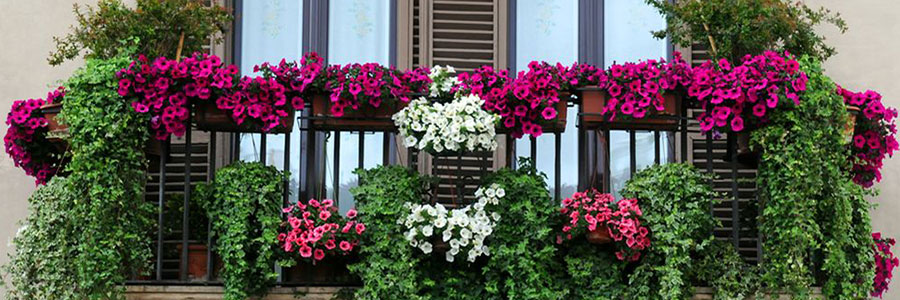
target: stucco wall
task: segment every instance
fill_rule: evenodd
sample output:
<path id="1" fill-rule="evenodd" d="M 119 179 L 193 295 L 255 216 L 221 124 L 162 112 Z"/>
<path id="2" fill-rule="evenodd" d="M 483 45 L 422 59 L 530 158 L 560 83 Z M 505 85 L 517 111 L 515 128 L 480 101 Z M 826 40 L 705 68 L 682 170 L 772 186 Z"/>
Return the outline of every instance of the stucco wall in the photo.
<path id="1" fill-rule="evenodd" d="M 52 36 L 66 34 L 69 25 L 75 21 L 70 9 L 73 3 L 93 3 L 93 0 L 0 0 L 0 83 L 0 117 L 5 117 L 13 100 L 26 98 L 43 97 L 58 81 L 67 78 L 82 62 L 69 62 L 59 67 L 51 67 L 46 62 L 47 55 L 53 46 Z M 900 51 L 900 24 L 897 20 L 900 2 L 893 0 L 807 0 L 808 4 L 825 6 L 841 13 L 851 29 L 846 34 L 840 35 L 832 28 L 822 29 L 839 53 L 825 64 L 828 74 L 845 87 L 854 90 L 874 89 L 882 93 L 887 104 L 894 107 L 900 107 L 900 64 L 892 60 Z M 14 167 L 5 153 L 0 156 L 0 264 L 7 262 L 8 242 L 18 229 L 17 222 L 27 214 L 26 199 L 34 189 L 33 179 L 24 175 L 22 171 Z M 881 231 L 890 236 L 900 237 L 900 218 L 896 217 L 900 211 L 900 158 L 887 160 L 883 171 L 885 180 L 875 186 L 883 192 L 872 200 L 881 206 L 873 213 L 873 224 L 876 230 Z M 900 299 L 900 287 L 894 286 L 895 290 L 886 295 L 884 299 Z M 6 126 L 0 126 L 0 135 L 6 134 Z M 0 285 L 0 299 L 3 292 Z"/>

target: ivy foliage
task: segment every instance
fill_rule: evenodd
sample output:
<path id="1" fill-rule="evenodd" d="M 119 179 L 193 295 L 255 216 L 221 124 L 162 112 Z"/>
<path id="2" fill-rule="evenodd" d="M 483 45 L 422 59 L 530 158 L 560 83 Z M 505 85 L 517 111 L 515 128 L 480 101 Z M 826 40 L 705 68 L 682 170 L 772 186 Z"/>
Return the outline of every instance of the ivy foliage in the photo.
<path id="1" fill-rule="evenodd" d="M 559 222 L 558 205 L 551 199 L 543 173 L 538 172 L 530 160 L 520 159 L 521 163 L 515 170 L 508 168 L 501 169 L 485 178 L 485 185 L 498 184 L 506 190 L 506 196 L 496 208 L 502 215 L 488 241 L 492 251 L 490 259 L 483 270 L 485 276 L 484 285 L 492 299 L 563 299 L 566 293 L 555 274 L 563 273 L 564 268 L 557 258 L 553 229 Z"/>
<path id="2" fill-rule="evenodd" d="M 691 273 L 696 263 L 691 257 L 708 247 L 713 238 L 710 234 L 717 222 L 709 212 L 709 208 L 715 203 L 716 194 L 709 184 L 712 180 L 710 176 L 701 173 L 692 166 L 685 164 L 667 164 L 651 166 L 635 174 L 626 184 L 622 192 L 623 197 L 639 199 L 639 204 L 643 212 L 643 224 L 649 227 L 652 237 L 651 245 L 641 261 L 629 278 L 628 298 L 639 299 L 684 299 L 693 295 Z"/>
<path id="3" fill-rule="evenodd" d="M 698 283 L 711 286 L 714 290 L 714 299 L 721 299 L 740 300 L 753 298 L 764 299 L 761 293 L 758 267 L 745 262 L 730 242 L 721 240 L 714 240 L 699 256 L 695 262 L 690 276 Z"/>
<path id="4" fill-rule="evenodd" d="M 121 55 L 120 48 L 133 45 L 138 47 L 136 53 L 144 54 L 152 59 L 159 56 L 175 57 L 180 38 L 184 34 L 183 53 L 189 54 L 198 51 L 202 51 L 202 46 L 208 44 L 211 37 L 216 44 L 223 41 L 222 35 L 227 29 L 232 17 L 225 8 L 217 6 L 208 6 L 202 0 L 138 0 L 134 9 L 130 8 L 120 0 L 100 0 L 95 7 L 74 5 L 74 12 L 78 23 L 66 37 L 55 37 L 56 50 L 51 53 L 48 60 L 51 65 L 58 65 L 77 56 L 86 49 L 85 58 L 107 59 Z"/>
<path id="5" fill-rule="evenodd" d="M 715 61 L 724 58 L 734 63 L 740 62 L 744 55 L 753 55 L 760 54 L 767 50 L 783 50 L 798 56 L 809 55 L 824 60 L 835 54 L 834 48 L 827 45 L 823 36 L 816 32 L 816 27 L 827 24 L 833 25 L 843 33 L 848 29 L 840 15 L 823 8 L 814 9 L 807 6 L 803 1 L 791 0 L 691 0 L 679 1 L 657 0 L 645 0 L 651 5 L 657 8 L 666 19 L 667 28 L 653 33 L 656 38 L 671 38 L 673 43 L 686 47 L 696 43 L 706 47 Z"/>
<path id="6" fill-rule="evenodd" d="M 8 287 L 6 298 L 11 300 L 44 299 L 74 300 L 84 298 L 79 293 L 80 285 L 77 279 L 77 267 L 70 258 L 77 253 L 78 241 L 71 238 L 79 234 L 75 216 L 69 213 L 69 208 L 77 198 L 68 193 L 65 187 L 67 179 L 62 177 L 55 177 L 47 185 L 39 187 L 28 200 L 30 213 L 21 225 L 23 226 L 11 242 L 16 251 L 9 254 L 10 261 L 1 270 L 8 275 Z"/>
<path id="7" fill-rule="evenodd" d="M 217 171 L 214 181 L 208 185 L 197 186 L 197 197 L 212 224 L 212 233 L 216 238 L 214 248 L 221 257 L 224 264 L 221 274 L 223 278 L 225 289 L 224 299 L 240 300 L 255 296 L 264 296 L 275 282 L 278 276 L 274 269 L 278 247 L 277 235 L 281 217 L 282 196 L 285 175 L 272 166 L 266 166 L 260 163 L 238 161 Z"/>
<path id="8" fill-rule="evenodd" d="M 151 255 L 149 235 L 153 229 L 152 206 L 144 200 L 147 162 L 143 149 L 149 137 L 146 124 L 148 120 L 132 110 L 129 99 L 121 97 L 116 91 L 118 81 L 114 73 L 130 63 L 128 56 L 124 55 L 107 60 L 91 59 L 64 84 L 67 91 L 65 104 L 59 117 L 69 126 L 69 141 L 72 157 L 66 169 L 71 174 L 66 183 L 67 193 L 74 198 L 70 206 L 65 208 L 66 213 L 71 215 L 79 232 L 68 238 L 77 242 L 76 250 L 68 257 L 76 267 L 77 293 L 87 299 L 101 299 L 122 298 L 122 286 L 128 275 L 139 270 L 148 270 Z"/>
<path id="9" fill-rule="evenodd" d="M 578 243 L 569 248 L 563 257 L 566 269 L 568 289 L 569 293 L 567 299 L 602 299 L 606 300 L 621 299 L 626 288 L 625 279 L 625 263 L 617 259 L 611 251 L 600 250 L 596 244 Z"/>
<path id="10" fill-rule="evenodd" d="M 359 176 L 359 185 L 351 190 L 356 201 L 359 222 L 367 225 L 366 234 L 362 236 L 360 252 L 361 261 L 349 266 L 349 270 L 361 278 L 363 285 L 355 294 L 356 299 L 429 299 L 429 295 L 423 294 L 426 285 L 434 282 L 423 282 L 421 278 L 426 278 L 425 270 L 420 269 L 421 257 L 413 254 L 413 250 L 403 238 L 403 228 L 396 223 L 410 212 L 404 204 L 408 202 L 417 203 L 421 202 L 431 183 L 426 177 L 422 177 L 413 171 L 401 166 L 380 166 L 369 170 L 358 169 L 354 172 Z"/>
<path id="11" fill-rule="evenodd" d="M 848 149 L 841 133 L 847 114 L 842 98 L 834 92 L 834 83 L 823 74 L 820 64 L 810 57 L 800 59 L 801 70 L 809 76 L 808 90 L 801 95 L 801 106 L 773 115 L 769 125 L 753 133 L 751 141 L 762 149 L 758 180 L 763 208 L 760 218 L 760 231 L 765 237 L 762 246 L 766 256 L 762 268 L 764 283 L 769 290 L 789 292 L 798 297 L 807 297 L 811 285 L 815 283 L 811 273 L 812 265 L 819 253 L 824 256 L 820 262 L 825 278 L 823 289 L 826 297 L 838 299 L 865 298 L 875 271 L 870 250 L 871 245 L 869 211 L 870 205 L 864 198 L 866 192 L 851 181 Z"/>

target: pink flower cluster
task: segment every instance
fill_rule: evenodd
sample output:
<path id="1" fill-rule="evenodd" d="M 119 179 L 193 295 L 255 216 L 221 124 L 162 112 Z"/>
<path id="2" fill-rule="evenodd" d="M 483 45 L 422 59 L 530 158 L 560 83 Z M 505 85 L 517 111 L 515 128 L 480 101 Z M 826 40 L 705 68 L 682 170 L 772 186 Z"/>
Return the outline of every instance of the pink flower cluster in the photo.
<path id="1" fill-rule="evenodd" d="M 342 117 L 347 109 L 357 110 L 366 105 L 376 108 L 380 107 L 384 102 L 396 100 L 405 103 L 410 101 L 410 93 L 422 93 L 430 82 L 427 69 L 416 69 L 405 72 L 401 72 L 393 68 L 388 68 L 376 63 L 333 65 L 326 68 L 326 81 L 324 89 L 330 94 L 331 106 L 331 114 L 336 117 Z"/>
<path id="2" fill-rule="evenodd" d="M 900 259 L 894 256 L 890 248 L 895 245 L 895 240 L 892 238 L 882 238 L 881 233 L 876 232 L 872 234 L 874 242 L 873 247 L 876 269 L 871 296 L 881 298 L 884 292 L 888 290 L 892 277 L 892 273 L 894 268 L 900 265 Z"/>
<path id="3" fill-rule="evenodd" d="M 188 57 L 180 61 L 172 60 L 162 57 L 157 58 L 151 63 L 143 54 L 126 68 L 117 72 L 119 83 L 118 93 L 123 96 L 136 96 L 132 106 L 138 113 L 148 113 L 152 115 L 150 124 L 156 138 L 163 141 L 173 134 L 179 136 L 183 135 L 187 127 L 187 122 L 190 117 L 189 104 L 197 99 L 205 101 L 215 98 L 233 86 L 233 81 L 238 72 L 237 67 L 232 65 L 225 67 L 218 56 L 196 53 L 192 57 Z"/>
<path id="4" fill-rule="evenodd" d="M 608 71 L 608 83 L 601 80 L 598 84 L 601 88 L 605 87 L 609 97 L 602 112 L 609 120 L 614 120 L 620 114 L 628 118 L 640 119 L 655 112 L 662 112 L 666 109 L 664 96 L 666 92 L 672 91 L 691 82 L 691 68 L 681 58 L 680 53 L 676 53 L 675 58 L 671 63 L 662 59 L 641 61 L 636 63 L 613 64 Z"/>
<path id="5" fill-rule="evenodd" d="M 897 109 L 885 107 L 882 102 L 882 97 L 879 93 L 872 91 L 857 93 L 844 89 L 838 85 L 837 93 L 843 97 L 845 104 L 861 108 L 861 114 L 857 116 L 855 129 L 851 148 L 854 159 L 854 163 L 852 171 L 854 176 L 853 181 L 864 187 L 871 187 L 876 181 L 880 181 L 882 177 L 880 170 L 886 157 L 891 156 L 899 146 L 895 136 L 897 132 L 894 120 L 898 115 Z"/>
<path id="6" fill-rule="evenodd" d="M 583 192 L 577 192 L 570 197 L 563 200 L 560 212 L 567 221 L 562 229 L 562 233 L 568 241 L 575 236 L 599 229 L 608 231 L 610 236 L 615 241 L 618 250 L 615 254 L 619 260 L 628 261 L 637 261 L 640 257 L 640 251 L 650 246 L 649 229 L 641 225 L 640 218 L 642 214 L 637 199 L 623 199 L 616 202 L 612 195 L 600 193 L 594 189 Z M 559 238 L 560 243 L 563 238 Z"/>
<path id="7" fill-rule="evenodd" d="M 27 175 L 35 177 L 37 185 L 47 183 L 62 167 L 62 158 L 63 154 L 46 139 L 48 123 L 39 109 L 42 105 L 61 102 L 65 95 L 65 90 L 61 87 L 48 94 L 46 99 L 31 99 L 14 101 L 6 120 L 8 129 L 4 137 L 5 150 L 12 160 L 15 166 L 23 169 Z"/>
<path id="8" fill-rule="evenodd" d="M 768 51 L 761 55 L 745 57 L 741 65 L 733 66 L 726 60 L 722 60 L 716 65 L 709 61 L 694 69 L 691 80 L 687 85 L 688 96 L 698 99 L 701 108 L 710 111 L 697 116 L 703 132 L 718 128 L 730 129 L 735 132 L 741 131 L 748 126 L 767 122 L 766 114 L 784 103 L 799 105 L 800 93 L 806 90 L 807 75 L 799 70 L 799 63 L 788 54 L 783 55 Z"/>
<path id="9" fill-rule="evenodd" d="M 283 226 L 283 232 L 279 234 L 277 238 L 284 251 L 288 253 L 296 252 L 303 258 L 307 259 L 311 258 L 315 261 L 320 261 L 328 255 L 346 255 L 359 245 L 359 237 L 366 231 L 365 224 L 355 221 L 357 211 L 352 209 L 347 212 L 346 218 L 339 215 L 333 201 L 329 199 L 319 201 L 311 198 L 306 204 L 299 202 L 295 205 L 284 208 L 283 212 L 289 215 L 287 221 Z"/>
<path id="10" fill-rule="evenodd" d="M 277 84 L 282 86 L 285 99 L 280 99 L 280 95 L 273 104 L 277 107 L 285 107 L 285 101 L 289 101 L 292 108 L 296 110 L 302 110 L 305 106 L 306 101 L 312 92 L 315 91 L 317 86 L 322 86 L 324 81 L 324 76 L 320 76 L 323 70 L 323 59 L 315 52 L 307 53 L 299 65 L 295 62 L 288 62 L 284 59 L 276 66 L 266 63 L 254 67 L 254 72 L 262 72 L 264 78 L 273 78 Z M 220 99 L 216 101 L 219 108 L 234 106 L 234 104 L 219 103 L 219 101 L 228 101 L 229 99 Z"/>

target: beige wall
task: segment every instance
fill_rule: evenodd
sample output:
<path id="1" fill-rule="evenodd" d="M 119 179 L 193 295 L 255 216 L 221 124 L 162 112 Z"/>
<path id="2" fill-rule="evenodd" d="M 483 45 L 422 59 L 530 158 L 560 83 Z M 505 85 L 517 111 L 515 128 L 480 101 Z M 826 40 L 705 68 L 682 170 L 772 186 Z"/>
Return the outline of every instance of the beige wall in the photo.
<path id="1" fill-rule="evenodd" d="M 841 13 L 850 29 L 842 35 L 833 28 L 823 28 L 829 43 L 835 47 L 839 53 L 825 64 L 826 72 L 836 82 L 846 88 L 856 91 L 871 89 L 879 92 L 883 95 L 885 104 L 896 108 L 900 107 L 900 64 L 895 60 L 900 52 L 900 0 L 807 0 L 808 4 L 823 6 Z M 873 199 L 879 206 L 872 214 L 874 230 L 882 232 L 888 236 L 900 238 L 900 152 L 897 157 L 886 161 L 882 171 L 884 180 L 875 186 L 881 190 L 881 194 Z M 900 285 L 895 283 L 891 285 L 892 290 L 885 295 L 883 299 L 900 299 Z"/>
<path id="2" fill-rule="evenodd" d="M 94 0 L 0 0 L 0 83 L 0 114 L 4 119 L 14 99 L 42 97 L 59 81 L 67 77 L 82 62 L 70 62 L 58 67 L 51 67 L 46 62 L 46 57 L 52 47 L 52 36 L 64 34 L 74 19 L 70 9 L 73 2 L 92 3 Z M 827 73 L 845 87 L 854 90 L 872 89 L 881 92 L 887 104 L 893 107 L 900 107 L 900 64 L 892 60 L 900 51 L 900 14 L 900 2 L 893 0 L 807 0 L 809 4 L 825 6 L 841 13 L 851 29 L 845 34 L 839 35 L 831 28 L 823 28 L 831 43 L 840 53 L 826 63 Z M 33 179 L 14 166 L 5 153 L 0 156 L 0 264 L 7 262 L 8 242 L 18 229 L 17 222 L 27 214 L 26 198 L 34 189 Z M 899 238 L 900 236 L 900 158 L 888 160 L 884 169 L 885 180 L 876 186 L 883 192 L 872 200 L 881 206 L 873 213 L 874 229 Z M 884 299 L 900 299 L 900 287 L 894 285 L 895 291 L 886 295 Z M 0 126 L 0 135 L 6 134 L 6 126 Z"/>

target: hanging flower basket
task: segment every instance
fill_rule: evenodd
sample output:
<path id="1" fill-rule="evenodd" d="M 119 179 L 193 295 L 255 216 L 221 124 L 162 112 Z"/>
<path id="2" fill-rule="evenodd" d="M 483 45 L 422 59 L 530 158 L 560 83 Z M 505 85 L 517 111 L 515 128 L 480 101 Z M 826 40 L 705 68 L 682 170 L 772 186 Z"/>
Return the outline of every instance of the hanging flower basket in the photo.
<path id="1" fill-rule="evenodd" d="M 48 132 L 47 139 L 58 146 L 61 144 L 65 147 L 65 141 L 64 137 L 68 135 L 68 125 L 60 124 L 57 117 L 62 108 L 62 103 L 52 103 L 41 106 L 40 109 L 41 113 L 48 122 Z"/>
<path id="2" fill-rule="evenodd" d="M 230 111 L 219 109 L 213 101 L 201 101 L 195 105 L 196 110 L 193 118 L 195 123 L 199 129 L 209 131 L 232 132 L 263 133 L 291 133 L 294 123 L 294 110 L 288 110 L 288 116 L 280 118 L 280 125 L 268 131 L 264 131 L 264 125 L 259 120 L 247 118 L 242 124 L 237 124 L 232 117 Z"/>
<path id="3" fill-rule="evenodd" d="M 577 88 L 576 93 L 581 102 L 583 115 L 582 116 L 582 125 L 589 129 L 593 129 L 605 126 L 610 129 L 634 129 L 657 130 L 677 130 L 678 120 L 673 118 L 658 118 L 657 116 L 673 117 L 679 114 L 681 102 L 681 97 L 678 93 L 670 92 L 663 94 L 664 102 L 664 110 L 656 112 L 651 110 L 647 115 L 642 118 L 626 118 L 618 117 L 611 121 L 608 120 L 608 115 L 603 114 L 608 101 L 608 93 L 603 89 L 597 87 Z"/>
<path id="4" fill-rule="evenodd" d="M 592 244 L 608 244 L 613 240 L 609 233 L 607 226 L 603 225 L 598 225 L 595 229 L 590 231 L 585 234 L 587 241 Z"/>
<path id="5" fill-rule="evenodd" d="M 848 113 L 848 118 L 843 129 L 843 134 L 846 144 L 851 143 L 853 139 L 855 131 L 857 117 L 860 112 L 861 111 L 859 107 L 851 105 L 846 105 L 847 115 Z"/>
<path id="6" fill-rule="evenodd" d="M 345 130 L 349 131 L 358 130 L 393 130 L 396 128 L 391 118 L 394 114 L 407 106 L 407 102 L 397 101 L 383 102 L 378 108 L 367 105 L 362 105 L 356 110 L 345 110 L 342 116 L 335 116 L 332 112 L 332 103 L 328 94 L 318 94 L 313 97 L 312 106 L 312 114 L 311 127 L 321 130 Z"/>

